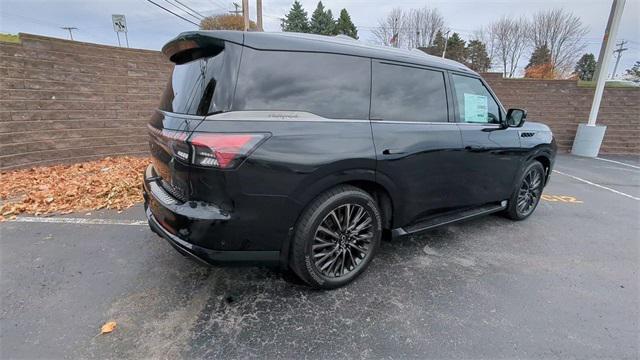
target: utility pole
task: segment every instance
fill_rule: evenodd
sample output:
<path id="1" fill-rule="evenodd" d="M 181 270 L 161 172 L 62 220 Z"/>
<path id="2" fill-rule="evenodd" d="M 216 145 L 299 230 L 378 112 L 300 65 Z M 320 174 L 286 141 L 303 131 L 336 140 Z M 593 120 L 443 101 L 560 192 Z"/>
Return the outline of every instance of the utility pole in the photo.
<path id="1" fill-rule="evenodd" d="M 236 2 L 234 2 L 233 5 L 235 8 L 236 9 L 228 12 L 237 16 L 241 14 L 242 12 L 243 11 L 238 9 L 242 6 Z"/>
<path id="2" fill-rule="evenodd" d="M 260 31 L 264 31 L 263 28 L 262 8 L 262 0 L 256 0 L 257 24 L 257 30 Z"/>
<path id="3" fill-rule="evenodd" d="M 249 7 L 248 0 L 242 0 L 242 11 L 244 23 L 244 31 L 248 31 L 250 26 L 249 17 Z"/>
<path id="4" fill-rule="evenodd" d="M 61 29 L 68 30 L 70 38 L 70 40 L 74 41 L 73 37 L 72 30 L 76 30 L 79 28 L 75 27 L 61 27 Z"/>
<path id="5" fill-rule="evenodd" d="M 444 48 L 442 55 L 442 58 L 445 58 L 448 42 L 450 30 L 449 29 L 446 33 L 446 38 Z"/>
<path id="6" fill-rule="evenodd" d="M 624 40 L 619 43 L 616 45 L 620 47 L 613 52 L 617 54 L 616 63 L 615 63 L 613 72 L 611 78 L 612 79 L 614 79 L 616 74 L 618 65 L 621 57 L 622 52 L 623 52 L 629 49 L 627 48 L 623 48 L 623 46 L 629 41 L 624 41 Z"/>

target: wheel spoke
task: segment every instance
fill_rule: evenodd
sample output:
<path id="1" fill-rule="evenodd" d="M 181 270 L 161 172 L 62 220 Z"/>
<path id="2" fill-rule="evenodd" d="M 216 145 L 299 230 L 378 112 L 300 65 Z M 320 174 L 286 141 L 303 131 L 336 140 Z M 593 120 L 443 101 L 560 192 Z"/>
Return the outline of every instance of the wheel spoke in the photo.
<path id="1" fill-rule="evenodd" d="M 335 246 L 335 243 L 325 242 L 324 242 L 320 244 L 316 244 L 312 245 L 312 249 L 315 250 L 321 249 L 332 246 Z M 316 240 L 321 240 L 317 238 L 316 236 Z M 324 241 L 323 239 L 322 241 Z"/>
<path id="2" fill-rule="evenodd" d="M 356 270 L 363 262 L 370 250 L 371 243 L 375 235 L 373 228 L 373 216 L 360 204 L 348 203 L 336 207 L 328 213 L 317 228 L 311 249 L 316 269 L 325 276 L 338 278 Z"/>
<path id="3" fill-rule="evenodd" d="M 334 264 L 337 258 L 336 252 L 333 252 L 329 255 L 336 255 L 336 256 L 333 256 L 330 261 L 327 261 L 320 269 L 321 271 Z"/>
<path id="4" fill-rule="evenodd" d="M 365 213 L 364 209 L 362 207 L 358 207 L 358 209 L 354 218 L 352 222 L 351 223 L 350 228 L 347 230 L 353 230 L 355 227 L 361 220 Z"/>
<path id="5" fill-rule="evenodd" d="M 316 264 L 316 266 L 318 266 L 324 263 L 325 260 L 329 259 L 331 255 L 335 252 L 335 249 L 334 249 L 329 252 L 328 252 L 320 259 L 315 262 Z"/>
<path id="6" fill-rule="evenodd" d="M 349 224 L 351 213 L 350 208 L 351 208 L 350 204 L 346 204 L 344 207 L 344 224 L 342 228 L 344 229 L 348 229 L 350 224 Z"/>
<path id="7" fill-rule="evenodd" d="M 368 227 L 372 222 L 372 221 L 371 217 L 367 217 L 362 223 L 355 228 L 356 233 L 360 233 L 360 232 Z"/>
<path id="8" fill-rule="evenodd" d="M 362 254 L 366 254 L 366 249 L 364 249 L 353 243 L 349 243 L 349 247 L 350 246 L 356 250 L 360 253 Z"/>
<path id="9" fill-rule="evenodd" d="M 336 211 L 337 210 L 333 210 L 330 214 L 330 215 L 332 218 L 334 223 L 337 227 L 339 231 L 342 231 L 342 227 L 340 222 L 337 216 Z"/>
<path id="10" fill-rule="evenodd" d="M 335 232 L 330 230 L 327 228 L 321 225 L 318 227 L 318 231 L 321 231 L 331 236 L 336 239 L 339 239 L 339 235 Z"/>

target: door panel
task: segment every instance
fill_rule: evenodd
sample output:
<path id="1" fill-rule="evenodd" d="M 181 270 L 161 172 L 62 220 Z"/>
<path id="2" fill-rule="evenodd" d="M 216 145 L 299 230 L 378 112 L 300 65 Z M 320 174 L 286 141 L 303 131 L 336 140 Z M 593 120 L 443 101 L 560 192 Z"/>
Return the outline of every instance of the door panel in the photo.
<path id="1" fill-rule="evenodd" d="M 475 205 L 504 200 L 510 196 L 514 179 L 517 174 L 521 152 L 519 134 L 517 130 L 512 128 L 503 129 L 498 125 L 489 124 L 485 125 L 459 123 L 465 152 L 467 184 L 464 188 L 465 196 L 468 200 L 470 205 Z"/>
<path id="2" fill-rule="evenodd" d="M 377 158 L 377 171 L 379 175 L 390 179 L 398 189 L 398 195 L 394 202 L 394 225 L 401 226 L 436 212 L 448 210 L 461 205 L 460 191 L 461 185 L 460 180 L 464 178 L 462 158 L 462 144 L 458 127 L 453 123 L 409 123 L 386 121 L 371 121 Z"/>
<path id="3" fill-rule="evenodd" d="M 446 86 L 446 74 L 440 70 L 373 61 L 372 68 L 371 122 L 377 161 L 376 169 L 381 183 L 383 178 L 392 182 L 397 190 L 394 200 L 394 226 L 402 226 L 433 213 L 446 210 L 459 205 L 463 201 L 459 198 L 460 174 L 463 169 L 462 157 L 463 149 L 459 127 L 451 119 L 448 103 L 449 97 Z"/>
<path id="4" fill-rule="evenodd" d="M 505 128 L 502 124 L 504 112 L 493 94 L 485 83 L 479 78 L 452 73 L 450 79 L 454 96 L 456 119 L 460 128 L 465 154 L 467 185 L 464 190 L 468 205 L 477 205 L 504 200 L 510 196 L 514 179 L 518 171 L 522 154 L 518 130 L 511 128 Z"/>

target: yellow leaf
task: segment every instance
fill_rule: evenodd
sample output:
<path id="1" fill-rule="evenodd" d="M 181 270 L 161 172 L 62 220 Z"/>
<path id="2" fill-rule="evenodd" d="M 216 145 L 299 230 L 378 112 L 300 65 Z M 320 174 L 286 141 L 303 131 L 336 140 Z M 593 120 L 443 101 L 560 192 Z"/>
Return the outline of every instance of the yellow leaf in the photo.
<path id="1" fill-rule="evenodd" d="M 116 327 L 117 325 L 118 324 L 114 321 L 110 321 L 106 323 L 101 327 L 101 334 L 104 334 L 112 332 Z"/>

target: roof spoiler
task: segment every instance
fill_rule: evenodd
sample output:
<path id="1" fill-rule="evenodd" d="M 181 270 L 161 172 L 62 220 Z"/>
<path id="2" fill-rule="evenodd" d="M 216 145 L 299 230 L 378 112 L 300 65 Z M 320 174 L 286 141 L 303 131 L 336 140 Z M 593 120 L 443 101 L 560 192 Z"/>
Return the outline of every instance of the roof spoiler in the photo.
<path id="1" fill-rule="evenodd" d="M 194 31 L 192 32 L 186 32 L 182 33 L 163 46 L 162 52 L 169 60 L 178 65 L 186 63 L 200 58 L 214 56 L 222 51 L 225 46 L 225 40 L 242 44 L 244 36 L 242 32 L 232 31 Z"/>

